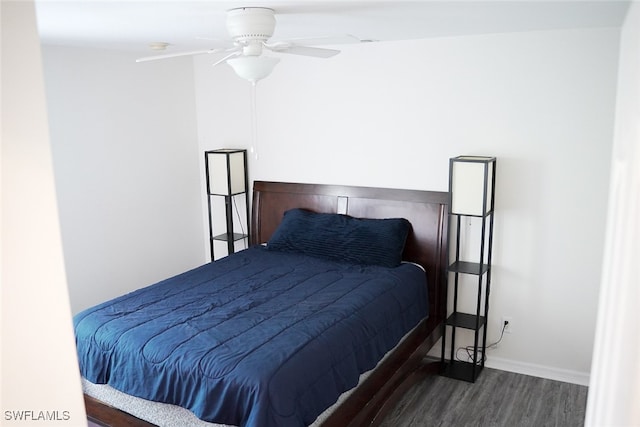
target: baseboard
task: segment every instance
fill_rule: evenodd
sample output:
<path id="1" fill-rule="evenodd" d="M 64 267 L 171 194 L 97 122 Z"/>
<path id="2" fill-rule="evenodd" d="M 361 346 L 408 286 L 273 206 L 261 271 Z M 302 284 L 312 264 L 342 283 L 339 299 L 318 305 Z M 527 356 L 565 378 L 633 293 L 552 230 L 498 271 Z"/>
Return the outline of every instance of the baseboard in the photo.
<path id="1" fill-rule="evenodd" d="M 590 374 L 578 371 L 562 369 L 539 365 L 495 357 L 489 356 L 485 362 L 485 366 L 490 368 L 543 378 L 576 384 L 585 386 L 589 386 Z"/>

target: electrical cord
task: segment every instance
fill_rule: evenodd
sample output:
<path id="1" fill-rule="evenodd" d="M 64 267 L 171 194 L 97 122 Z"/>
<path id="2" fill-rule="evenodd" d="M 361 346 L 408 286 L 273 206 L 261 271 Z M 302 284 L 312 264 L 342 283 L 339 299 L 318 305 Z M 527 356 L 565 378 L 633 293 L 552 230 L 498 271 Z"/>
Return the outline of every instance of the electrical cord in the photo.
<path id="1" fill-rule="evenodd" d="M 473 361 L 474 346 L 466 346 L 464 347 L 459 347 L 456 351 L 456 360 L 466 362 Z M 485 351 L 491 349 L 495 349 L 502 340 L 508 323 L 506 320 L 502 328 L 500 337 L 497 341 L 486 346 Z M 477 360 L 477 364 L 480 364 L 486 361 L 486 356 L 485 352 L 478 348 L 478 352 L 481 353 L 481 357 Z M 465 360 L 458 355 L 461 350 L 466 352 L 467 359 Z"/>
<path id="2" fill-rule="evenodd" d="M 241 218 L 239 212 L 236 199 L 235 197 L 231 197 L 233 201 L 234 206 L 237 218 L 238 218 L 238 223 L 239 223 L 242 234 L 244 235 L 245 233 Z"/>
<path id="3" fill-rule="evenodd" d="M 495 342 L 485 347 L 488 349 L 493 349 L 497 348 L 498 344 L 502 341 L 506 328 L 508 325 L 508 321 L 505 321 L 502 328 L 500 338 Z"/>

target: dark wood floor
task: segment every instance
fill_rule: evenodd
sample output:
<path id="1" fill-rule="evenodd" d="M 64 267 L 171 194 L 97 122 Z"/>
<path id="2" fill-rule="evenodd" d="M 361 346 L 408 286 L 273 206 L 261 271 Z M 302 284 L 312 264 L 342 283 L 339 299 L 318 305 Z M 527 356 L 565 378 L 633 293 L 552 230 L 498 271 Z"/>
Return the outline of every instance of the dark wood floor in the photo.
<path id="1" fill-rule="evenodd" d="M 401 427 L 472 426 L 485 427 L 489 426 L 530 427 L 556 426 L 560 427 L 583 426 L 584 421 L 588 387 L 485 368 L 474 384 L 438 376 L 417 383 L 411 388 L 407 392 L 390 413 L 386 416 L 381 425 L 385 427 Z"/>

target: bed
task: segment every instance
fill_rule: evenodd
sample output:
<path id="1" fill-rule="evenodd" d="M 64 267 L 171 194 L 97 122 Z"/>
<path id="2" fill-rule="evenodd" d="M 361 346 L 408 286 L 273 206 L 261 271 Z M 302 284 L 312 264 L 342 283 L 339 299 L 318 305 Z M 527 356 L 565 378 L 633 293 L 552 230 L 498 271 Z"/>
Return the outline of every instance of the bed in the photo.
<path id="1" fill-rule="evenodd" d="M 394 395 L 421 366 L 422 358 L 440 336 L 445 311 L 448 193 L 256 181 L 253 190 L 251 248 L 87 310 L 74 317 L 80 365 L 83 376 L 92 383 L 107 383 L 133 396 L 184 406 L 206 421 L 232 425 L 261 426 L 311 425 L 322 413 L 322 426 L 366 425 L 379 418 Z M 88 417 L 114 425 L 133 422 L 115 418 L 126 414 L 86 396 Z M 335 406 L 336 400 L 347 391 L 350 395 Z M 342 235 L 352 236 L 345 244 Z M 363 382 L 360 375 L 369 372 Z"/>

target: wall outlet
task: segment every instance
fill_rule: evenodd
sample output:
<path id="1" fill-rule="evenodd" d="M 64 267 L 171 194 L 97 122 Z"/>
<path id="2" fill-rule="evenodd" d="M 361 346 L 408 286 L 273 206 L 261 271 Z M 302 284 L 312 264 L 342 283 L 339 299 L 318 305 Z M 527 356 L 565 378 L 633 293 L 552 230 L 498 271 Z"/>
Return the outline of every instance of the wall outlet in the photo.
<path id="1" fill-rule="evenodd" d="M 512 317 L 507 316 L 503 316 L 502 319 L 500 326 L 502 333 L 502 328 L 504 327 L 504 332 L 505 334 L 509 334 L 513 332 L 513 321 Z M 506 321 L 508 325 L 504 326 Z"/>

